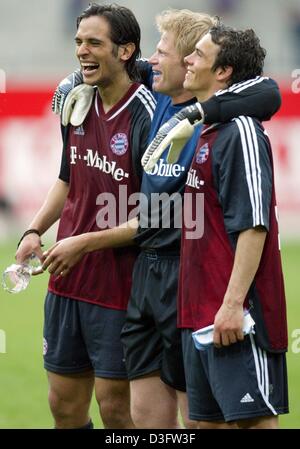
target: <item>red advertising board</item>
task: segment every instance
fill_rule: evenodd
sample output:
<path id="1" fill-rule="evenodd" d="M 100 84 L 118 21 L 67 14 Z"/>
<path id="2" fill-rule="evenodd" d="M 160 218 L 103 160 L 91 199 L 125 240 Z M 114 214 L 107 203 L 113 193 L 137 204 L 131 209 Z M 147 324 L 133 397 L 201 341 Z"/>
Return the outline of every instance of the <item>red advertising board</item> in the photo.
<path id="1" fill-rule="evenodd" d="M 59 120 L 51 111 L 51 100 L 54 86 L 37 88 L 11 89 L 6 93 L 0 93 L 0 196 L 8 198 L 13 205 L 16 214 L 20 222 L 27 221 L 42 202 L 48 189 L 56 178 L 59 170 L 61 147 Z M 275 167 L 277 197 L 281 218 L 288 217 L 287 231 L 291 230 L 300 234 L 299 218 L 300 214 L 300 178 L 299 174 L 300 164 L 300 94 L 293 93 L 291 89 L 282 89 L 282 107 L 272 120 L 264 123 L 272 143 Z"/>

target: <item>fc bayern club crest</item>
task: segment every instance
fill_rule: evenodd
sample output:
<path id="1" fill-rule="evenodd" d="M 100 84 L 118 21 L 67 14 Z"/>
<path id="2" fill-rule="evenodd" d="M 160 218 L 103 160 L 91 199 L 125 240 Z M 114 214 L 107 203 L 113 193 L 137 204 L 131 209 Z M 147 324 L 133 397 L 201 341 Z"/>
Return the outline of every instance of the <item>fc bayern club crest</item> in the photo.
<path id="1" fill-rule="evenodd" d="M 114 135 L 111 140 L 110 145 L 112 152 L 117 155 L 120 156 L 125 154 L 128 148 L 128 140 L 126 134 L 122 133 L 118 133 Z"/>
<path id="2" fill-rule="evenodd" d="M 196 163 L 201 164 L 205 163 L 207 161 L 209 154 L 209 148 L 208 143 L 206 143 L 197 151 L 196 158 Z"/>

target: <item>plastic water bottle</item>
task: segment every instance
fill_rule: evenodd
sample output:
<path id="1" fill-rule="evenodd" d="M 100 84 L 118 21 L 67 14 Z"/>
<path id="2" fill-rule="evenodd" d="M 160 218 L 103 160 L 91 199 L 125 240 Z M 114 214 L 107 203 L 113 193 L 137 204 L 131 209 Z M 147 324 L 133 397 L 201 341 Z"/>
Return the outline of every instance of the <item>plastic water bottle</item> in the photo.
<path id="1" fill-rule="evenodd" d="M 22 264 L 13 264 L 7 267 L 2 276 L 2 285 L 5 290 L 11 293 L 18 293 L 26 289 L 29 284 L 31 278 L 31 274 L 41 269 L 42 265 L 40 259 L 33 253 L 30 257 L 25 260 Z"/>

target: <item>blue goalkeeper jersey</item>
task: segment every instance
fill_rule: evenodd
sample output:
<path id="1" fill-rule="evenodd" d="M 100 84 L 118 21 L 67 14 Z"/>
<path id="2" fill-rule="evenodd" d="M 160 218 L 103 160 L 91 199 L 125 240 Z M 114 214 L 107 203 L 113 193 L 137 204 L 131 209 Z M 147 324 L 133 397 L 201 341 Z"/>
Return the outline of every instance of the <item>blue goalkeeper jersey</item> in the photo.
<path id="1" fill-rule="evenodd" d="M 178 251 L 180 250 L 182 210 L 182 197 L 185 185 L 187 175 L 194 153 L 195 147 L 201 133 L 202 126 L 200 125 L 195 128 L 193 136 L 184 147 L 178 160 L 175 164 L 169 164 L 166 160 L 169 148 L 166 149 L 150 173 L 143 172 L 141 188 L 141 197 L 139 219 L 139 226 L 135 241 L 142 248 L 168 249 Z M 157 102 L 149 136 L 149 143 L 153 140 L 162 125 L 183 108 L 195 102 L 195 98 L 187 102 L 173 105 L 170 97 L 153 91 L 153 94 Z M 144 61 L 141 64 L 143 82 L 151 89 L 153 75 L 151 65 Z"/>
<path id="2" fill-rule="evenodd" d="M 168 147 L 164 152 L 150 173 L 143 172 L 141 191 L 141 196 L 139 220 L 139 226 L 135 241 L 143 248 L 170 249 L 179 251 L 180 246 L 182 211 L 182 203 L 183 193 L 187 175 L 194 153 L 195 148 L 201 132 L 202 126 L 200 125 L 195 128 L 193 136 L 186 144 L 177 162 L 169 165 L 166 159 L 168 152 Z M 175 105 L 172 104 L 170 98 L 164 95 L 156 95 L 157 104 L 152 124 L 149 138 L 149 142 L 152 141 L 160 127 L 176 113 L 184 107 L 194 102 L 193 100 L 188 102 Z"/>

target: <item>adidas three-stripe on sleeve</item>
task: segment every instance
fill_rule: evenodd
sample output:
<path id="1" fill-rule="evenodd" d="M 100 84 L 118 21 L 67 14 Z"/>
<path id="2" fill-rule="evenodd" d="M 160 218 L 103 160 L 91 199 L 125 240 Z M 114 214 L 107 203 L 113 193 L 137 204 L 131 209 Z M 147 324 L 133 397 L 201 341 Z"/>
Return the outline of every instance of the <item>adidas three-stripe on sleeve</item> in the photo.
<path id="1" fill-rule="evenodd" d="M 249 117 L 241 116 L 233 120 L 232 124 L 223 130 L 219 143 L 217 138 L 213 159 L 213 168 L 214 178 L 217 184 L 218 197 L 223 210 L 225 228 L 229 234 L 261 225 L 269 230 L 269 218 L 272 190 L 272 172 L 267 141 L 262 128 L 256 121 Z"/>

